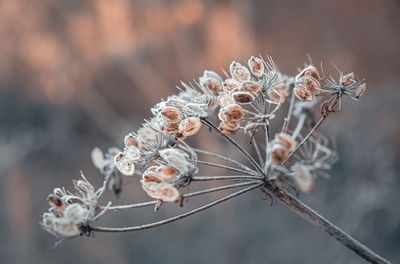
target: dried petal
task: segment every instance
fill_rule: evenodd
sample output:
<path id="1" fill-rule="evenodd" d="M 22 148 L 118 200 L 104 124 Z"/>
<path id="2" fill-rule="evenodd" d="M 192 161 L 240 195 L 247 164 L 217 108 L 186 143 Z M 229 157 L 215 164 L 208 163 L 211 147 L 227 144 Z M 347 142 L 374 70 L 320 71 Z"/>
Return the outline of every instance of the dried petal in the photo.
<path id="1" fill-rule="evenodd" d="M 293 139 L 289 134 L 285 133 L 281 132 L 283 133 L 277 133 L 275 136 L 275 141 L 276 143 L 281 145 L 287 149 L 287 150 L 291 152 L 292 151 L 295 149 L 296 143 Z"/>

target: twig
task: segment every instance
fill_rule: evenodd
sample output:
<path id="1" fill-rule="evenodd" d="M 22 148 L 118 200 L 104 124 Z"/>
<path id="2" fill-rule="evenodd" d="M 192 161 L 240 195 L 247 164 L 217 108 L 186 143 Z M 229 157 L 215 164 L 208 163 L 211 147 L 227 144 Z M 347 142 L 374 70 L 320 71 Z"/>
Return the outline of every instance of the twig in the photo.
<path id="1" fill-rule="evenodd" d="M 375 253 L 370 249 L 333 224 L 326 219 L 315 211 L 306 205 L 286 191 L 278 187 L 274 187 L 270 185 L 266 187 L 268 188 L 262 187 L 263 191 L 267 193 L 271 193 L 290 208 L 294 212 L 302 217 L 315 226 L 320 227 L 330 235 L 347 247 L 352 250 L 358 255 L 368 261 L 372 263 L 390 263 L 389 261 L 383 258 Z"/>

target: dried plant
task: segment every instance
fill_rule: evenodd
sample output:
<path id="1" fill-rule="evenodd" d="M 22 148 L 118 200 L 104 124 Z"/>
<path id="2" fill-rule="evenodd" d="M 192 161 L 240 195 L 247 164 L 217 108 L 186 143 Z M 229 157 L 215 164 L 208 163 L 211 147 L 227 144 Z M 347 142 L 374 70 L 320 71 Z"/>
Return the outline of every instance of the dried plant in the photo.
<path id="1" fill-rule="evenodd" d="M 214 71 L 206 71 L 194 84 L 182 83 L 178 94 L 172 95 L 155 105 L 151 110 L 153 117 L 145 121 L 140 129 L 127 135 L 124 141 L 124 151 L 112 147 L 105 153 L 96 147 L 92 153 L 93 163 L 105 177 L 102 187 L 97 190 L 82 176 L 83 180 L 73 181 L 77 195 L 57 187 L 49 197 L 50 210 L 43 215 L 42 228 L 62 239 L 85 235 L 89 236 L 96 232 L 128 232 L 151 228 L 170 223 L 205 210 L 220 203 L 255 189 L 260 189 L 268 197 L 279 200 L 308 221 L 324 230 L 340 242 L 368 261 L 375 263 L 389 263 L 387 261 L 347 234 L 297 199 L 297 189 L 303 192 L 311 192 L 318 176 L 327 176 L 326 172 L 337 159 L 337 155 L 326 137 L 316 130 L 328 116 L 341 108 L 342 99 L 346 96 L 356 101 L 366 90 L 365 82 L 357 80 L 353 73 L 345 74 L 340 71 L 338 80 L 331 76 L 327 76 L 312 65 L 305 65 L 296 76 L 288 76 L 281 73 L 271 58 L 250 57 L 247 67 L 238 62 L 232 62 L 225 80 Z M 152 206 L 158 211 L 164 202 L 176 203 L 183 207 L 186 198 L 231 189 L 239 190 L 198 208 L 161 221 L 130 227 L 101 227 L 94 223 L 106 212 Z M 126 176 L 140 176 L 142 189 L 154 200 L 148 202 L 111 206 L 111 202 L 104 206 L 99 204 L 98 199 L 107 188 L 118 194 L 122 187 L 122 175 Z M 213 134 L 228 142 L 234 150 L 242 154 L 246 162 L 236 160 L 210 151 L 189 146 L 186 139 L 197 134 L 203 126 Z M 229 183 L 220 186 L 187 193 L 184 188 L 200 181 L 221 181 Z M 222 168 L 228 175 L 214 176 L 201 176 L 199 167 L 201 165 Z M 248 139 L 249 144 L 246 148 L 232 138 L 234 134 Z M 222 162 L 216 163 L 201 160 L 199 156 L 210 156 Z M 273 134 L 270 127 L 273 120 L 282 128 Z M 288 110 L 282 120 L 276 120 L 280 109 Z M 313 109 L 319 105 L 321 117 L 317 120 Z M 296 195 L 289 194 L 292 189 Z"/>

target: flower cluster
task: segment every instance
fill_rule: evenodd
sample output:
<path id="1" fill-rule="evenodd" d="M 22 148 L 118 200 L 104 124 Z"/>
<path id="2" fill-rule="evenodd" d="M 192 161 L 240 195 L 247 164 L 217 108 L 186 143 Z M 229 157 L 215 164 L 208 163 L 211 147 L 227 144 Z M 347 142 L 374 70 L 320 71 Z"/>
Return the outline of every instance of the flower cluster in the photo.
<path id="1" fill-rule="evenodd" d="M 104 186 L 96 191 L 82 175 L 83 179 L 73 183 L 78 193 L 74 195 L 57 187 L 49 197 L 50 212 L 44 213 L 42 225 L 50 233 L 64 238 L 85 234 L 89 235 L 92 230 L 91 224 L 107 210 L 140 207 L 155 204 L 157 210 L 163 202 L 179 202 L 183 206 L 183 198 L 221 190 L 247 186 L 243 192 L 261 186 L 286 184 L 292 181 L 303 192 L 312 191 L 317 175 L 326 176 L 325 170 L 329 170 L 337 158 L 336 152 L 329 148 L 329 141 L 319 133 L 317 137 L 314 132 L 330 113 L 334 112 L 337 103 L 341 104 L 342 96 L 348 96 L 356 101 L 365 91 L 366 87 L 364 81 L 357 81 L 353 73 L 347 74 L 340 73 L 339 81 L 323 75 L 312 65 L 307 65 L 295 76 L 281 74 L 270 57 L 267 61 L 260 57 L 250 57 L 246 66 L 236 61 L 232 62 L 225 80 L 215 72 L 206 70 L 195 84 L 182 83 L 179 92 L 154 105 L 151 109 L 152 117 L 144 121 L 140 128 L 124 137 L 123 150 L 111 148 L 105 153 L 97 148 L 92 151 L 92 160 L 95 166 L 104 176 Z M 97 202 L 106 186 L 118 194 L 122 186 L 122 175 L 141 177 L 141 188 L 155 201 L 118 207 L 98 206 Z M 247 164 L 224 155 L 190 147 L 185 139 L 197 134 L 203 126 L 227 141 L 247 159 Z M 233 180 L 237 183 L 185 194 L 185 187 L 193 182 L 206 180 Z M 198 176 L 199 169 L 198 164 L 222 168 L 237 174 L 228 176 Z M 248 151 L 230 136 L 235 134 L 245 136 L 251 144 L 253 151 Z M 206 162 L 198 159 L 198 155 L 206 155 L 219 159 L 221 163 Z M 281 119 L 276 118 L 280 109 L 288 110 Z M 271 124 L 273 120 L 280 128 L 273 133 Z M 320 114 L 313 110 L 322 99 Z M 198 211 L 208 207 L 203 205 Z M 194 214 L 195 210 L 185 215 Z M 219 124 L 214 126 L 216 119 Z M 212 205 L 221 202 L 217 200 Z M 316 121 L 318 115 L 322 116 Z M 131 230 L 141 229 L 136 227 Z"/>
<path id="2" fill-rule="evenodd" d="M 73 181 L 74 187 L 77 193 L 73 194 L 60 188 L 55 188 L 52 194 L 48 195 L 48 199 L 50 207 L 49 212 L 44 213 L 41 224 L 44 229 L 52 234 L 62 238 L 73 237 L 84 234 L 90 235 L 90 229 L 87 228 L 91 221 L 95 220 L 97 201 L 103 191 L 103 187 L 96 191 L 92 185 L 88 182 L 82 174 L 82 180 Z"/>

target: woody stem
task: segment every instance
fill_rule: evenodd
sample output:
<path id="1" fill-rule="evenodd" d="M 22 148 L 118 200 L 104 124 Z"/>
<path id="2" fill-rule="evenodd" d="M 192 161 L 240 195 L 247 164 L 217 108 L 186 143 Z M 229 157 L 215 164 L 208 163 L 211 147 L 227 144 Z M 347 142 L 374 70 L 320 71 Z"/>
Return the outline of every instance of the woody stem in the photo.
<path id="1" fill-rule="evenodd" d="M 302 217 L 315 226 L 321 228 L 331 236 L 347 247 L 353 251 L 358 255 L 367 261 L 371 263 L 383 263 L 388 264 L 390 262 L 377 254 L 357 240 L 330 222 L 322 216 L 286 191 L 282 189 L 271 184 L 267 183 L 266 185 L 261 188 L 265 193 L 272 193 L 276 197 L 283 203 L 288 206 L 291 210 Z"/>

